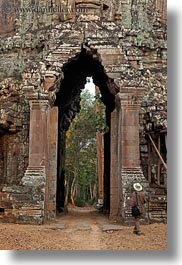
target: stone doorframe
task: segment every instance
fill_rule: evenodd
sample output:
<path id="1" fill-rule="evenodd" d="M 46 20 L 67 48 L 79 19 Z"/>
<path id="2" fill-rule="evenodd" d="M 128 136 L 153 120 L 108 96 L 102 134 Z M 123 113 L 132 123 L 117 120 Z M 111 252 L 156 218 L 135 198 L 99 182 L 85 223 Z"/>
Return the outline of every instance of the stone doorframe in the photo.
<path id="1" fill-rule="evenodd" d="M 127 223 L 130 216 L 130 198 L 132 183 L 135 181 L 146 182 L 140 167 L 139 134 L 139 115 L 140 105 L 145 89 L 140 87 L 135 88 L 131 87 L 124 87 L 116 96 L 116 108 L 111 114 L 111 146 L 110 197 L 110 219 L 113 221 L 121 221 Z M 35 199 L 41 200 L 42 205 L 42 209 L 40 218 L 42 223 L 48 220 L 56 219 L 56 192 L 57 170 L 57 154 L 58 132 L 57 128 L 58 124 L 58 111 L 57 107 L 52 107 L 47 94 L 44 94 L 44 97 L 40 99 L 36 99 L 32 96 L 29 95 L 30 111 L 29 163 L 28 167 L 22 181 L 22 186 L 39 187 L 39 194 L 35 194 Z"/>
<path id="2" fill-rule="evenodd" d="M 48 220 L 54 220 L 56 216 L 56 189 L 57 167 L 57 155 L 58 133 L 58 107 L 51 107 L 50 102 L 48 98 L 40 99 L 33 99 L 29 96 L 30 112 L 30 122 L 29 145 L 29 160 L 28 167 L 22 180 L 22 185 L 28 187 L 34 188 L 38 187 L 39 194 L 35 194 L 35 199 L 38 203 L 42 205 L 42 211 L 39 217 L 40 221 L 38 222 L 41 223 L 45 222 Z"/>
<path id="3" fill-rule="evenodd" d="M 130 201 L 132 189 L 132 184 L 135 182 L 140 182 L 144 185 L 146 185 L 146 181 L 140 166 L 139 131 L 139 116 L 140 106 L 145 90 L 143 87 L 126 87 L 121 89 L 119 93 L 116 96 L 116 107 L 112 114 L 111 119 L 111 188 L 111 196 L 110 219 L 114 221 L 121 221 L 124 223 L 130 223 L 131 212 L 131 208 Z"/>
<path id="4" fill-rule="evenodd" d="M 146 182 L 140 167 L 139 134 L 139 116 L 140 104 L 145 92 L 145 88 L 140 86 L 142 80 L 142 76 L 138 77 L 138 70 L 132 67 L 132 71 L 125 75 L 125 80 L 121 80 L 121 74 L 123 75 L 122 65 L 126 63 L 126 59 L 121 49 L 117 47 L 107 48 L 98 48 L 96 51 L 91 45 L 84 48 L 95 58 L 98 59 L 110 81 L 110 94 L 115 96 L 115 108 L 111 115 L 111 135 L 110 148 L 111 152 L 110 165 L 110 219 L 115 221 L 118 220 L 123 222 L 127 222 L 131 216 L 129 204 L 131 194 L 132 184 L 135 181 Z M 56 98 L 56 94 L 60 88 L 60 83 L 59 81 L 63 79 L 61 67 L 58 72 L 53 67 L 47 70 L 42 67 L 40 74 L 42 83 L 38 82 L 39 91 L 34 88 L 34 84 L 31 86 L 24 87 L 25 94 L 30 104 L 30 125 L 29 148 L 29 164 L 21 183 L 24 186 L 29 186 L 32 188 L 40 187 L 38 196 L 35 190 L 35 199 L 42 205 L 40 219 L 40 223 L 51 219 L 55 219 L 56 215 L 56 195 L 57 169 L 58 117 L 58 111 L 54 105 Z M 74 57 L 71 51 L 65 54 L 67 60 Z M 116 68 L 114 74 L 109 66 L 116 64 Z M 113 84 L 117 85 L 118 91 L 114 90 Z"/>

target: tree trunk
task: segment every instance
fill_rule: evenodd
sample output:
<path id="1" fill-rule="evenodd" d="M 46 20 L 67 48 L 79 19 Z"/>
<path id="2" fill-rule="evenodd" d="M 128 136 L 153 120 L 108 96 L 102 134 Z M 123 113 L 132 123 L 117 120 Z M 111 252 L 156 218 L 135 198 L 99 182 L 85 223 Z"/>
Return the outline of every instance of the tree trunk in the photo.
<path id="1" fill-rule="evenodd" d="M 69 181 L 66 181 L 65 179 L 65 186 L 66 190 L 65 199 L 65 205 L 68 205 L 69 189 Z"/>
<path id="2" fill-rule="evenodd" d="M 74 176 L 71 186 L 71 202 L 74 207 L 75 205 L 75 186 L 76 176 Z"/>

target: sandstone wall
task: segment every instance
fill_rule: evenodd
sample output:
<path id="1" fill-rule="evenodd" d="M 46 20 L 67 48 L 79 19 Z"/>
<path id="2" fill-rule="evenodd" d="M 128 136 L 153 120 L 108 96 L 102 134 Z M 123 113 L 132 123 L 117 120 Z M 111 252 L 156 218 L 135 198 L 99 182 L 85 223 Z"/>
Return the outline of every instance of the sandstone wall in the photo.
<path id="1" fill-rule="evenodd" d="M 1 98 L 0 99 L 1 103 L 0 108 L 0 154 L 1 157 L 0 162 L 0 187 L 4 184 L 9 185 L 15 185 L 19 184 L 28 164 L 28 154 L 29 132 L 29 106 L 23 96 L 20 96 L 19 91 L 16 90 L 15 87 L 7 87 L 3 85 L 0 91 Z"/>

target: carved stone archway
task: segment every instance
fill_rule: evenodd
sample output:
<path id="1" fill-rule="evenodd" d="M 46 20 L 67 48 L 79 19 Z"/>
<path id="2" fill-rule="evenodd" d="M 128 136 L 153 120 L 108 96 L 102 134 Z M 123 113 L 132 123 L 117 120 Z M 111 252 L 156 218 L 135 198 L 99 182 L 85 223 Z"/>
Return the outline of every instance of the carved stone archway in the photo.
<path id="1" fill-rule="evenodd" d="M 95 45 L 94 40 L 83 40 L 81 35 L 79 40 L 82 44 L 81 48 L 77 45 L 75 48 L 74 35 L 69 39 L 69 45 L 61 44 L 53 50 L 45 53 L 43 59 L 39 63 L 35 63 L 35 73 L 30 77 L 29 73 L 24 73 L 24 85 L 23 89 L 30 106 L 29 153 L 29 164 L 24 176 L 21 181 L 19 189 L 22 194 L 29 192 L 30 196 L 27 202 L 20 202 L 27 205 L 22 210 L 13 211 L 13 215 L 16 222 L 35 223 L 42 223 L 55 218 L 56 214 L 57 165 L 58 150 L 64 145 L 63 141 L 59 147 L 61 137 L 58 133 L 60 109 L 64 106 L 64 114 L 67 114 L 70 121 L 75 117 L 69 115 L 70 106 L 73 102 L 76 107 L 75 113 L 79 110 L 79 101 L 75 104 L 75 96 L 79 95 L 80 91 L 84 86 L 84 81 L 88 75 L 93 75 L 95 84 L 99 87 L 107 110 L 107 116 L 110 126 L 110 132 L 108 140 L 110 143 L 107 154 L 110 160 L 107 169 L 108 192 L 105 193 L 105 202 L 107 206 L 110 205 L 110 218 L 113 220 L 121 220 L 126 223 L 130 217 L 128 205 L 131 190 L 132 182 L 136 180 L 144 181 L 142 172 L 140 168 L 139 149 L 139 114 L 140 102 L 144 91 L 143 87 L 140 87 L 140 82 L 134 82 L 138 86 L 133 87 L 131 83 L 136 78 L 138 81 L 138 72 L 130 66 L 133 71 L 127 71 L 126 57 L 120 48 L 116 45 L 117 41 L 113 40 L 113 43 L 106 45 L 108 36 L 108 32 L 102 31 L 102 36 L 107 36 L 101 44 Z M 79 87 L 75 89 L 76 94 L 73 98 L 72 84 L 66 81 L 66 75 L 69 74 L 67 78 L 71 80 L 69 67 L 71 67 L 79 62 L 79 64 L 73 67 L 74 72 L 81 67 L 83 74 L 76 73 L 81 76 L 82 81 Z M 65 112 L 67 103 L 69 103 L 68 113 Z M 65 91 L 62 95 L 60 89 L 61 85 Z M 3 192 L 8 193 L 8 188 L 4 187 Z M 66 103 L 66 97 L 71 98 L 71 101 Z M 90 25 L 98 29 L 99 25 Z M 125 75 L 125 71 L 130 73 L 130 76 Z M 66 92 L 64 87 L 71 87 Z M 119 36 L 117 30 L 114 35 Z M 57 174 L 62 174 L 62 170 Z M 74 30 L 78 30 L 77 26 Z M 66 122 L 65 118 L 62 122 Z"/>
<path id="2" fill-rule="evenodd" d="M 84 62 L 88 65 L 87 59 L 94 67 L 102 67 L 101 72 L 105 81 L 105 86 L 99 78 L 99 68 L 96 71 L 98 75 L 94 75 L 96 85 L 100 87 L 106 105 L 109 109 L 110 131 L 110 144 L 109 149 L 110 155 L 109 178 L 109 193 L 105 192 L 105 202 L 110 204 L 110 220 L 121 220 L 124 222 L 128 222 L 129 215 L 128 211 L 131 188 L 131 184 L 135 181 L 146 182 L 140 167 L 139 146 L 139 114 L 140 104 L 145 89 L 141 87 L 121 87 L 119 91 L 113 80 L 108 77 L 104 72 L 104 68 L 100 63 L 96 54 L 94 50 L 84 48 L 81 53 L 67 63 L 63 68 L 64 76 L 73 81 L 75 74 L 71 77 L 68 75 L 70 66 L 72 71 L 77 69 L 78 65 L 83 68 Z M 29 166 L 21 183 L 26 186 L 30 185 L 42 187 L 41 192 L 43 200 L 42 217 L 43 222 L 56 216 L 56 185 L 58 178 L 63 184 L 62 173 L 64 170 L 64 158 L 61 165 L 56 162 L 58 156 L 60 158 L 59 152 L 64 152 L 65 144 L 65 140 L 64 136 L 68 128 L 70 123 L 79 109 L 79 101 L 75 100 L 84 86 L 84 81 L 80 85 L 74 92 L 75 96 L 72 98 L 73 90 L 69 90 L 73 84 L 66 81 L 62 80 L 62 86 L 53 89 L 54 85 L 57 85 L 57 79 L 47 73 L 44 78 L 44 88 L 46 92 L 42 94 L 42 98 L 38 99 L 33 99 L 33 94 L 30 98 L 31 113 L 30 124 Z M 51 91 L 58 91 L 57 96 L 52 98 L 57 98 L 55 103 L 56 107 L 53 106 L 49 96 Z M 93 74 L 93 68 L 89 66 L 80 78 L 83 79 L 89 74 Z M 65 132 L 58 136 L 58 131 Z M 59 122 L 61 114 L 61 127 Z M 57 170 L 57 166 L 62 168 Z M 107 59 L 109 58 L 109 51 Z"/>

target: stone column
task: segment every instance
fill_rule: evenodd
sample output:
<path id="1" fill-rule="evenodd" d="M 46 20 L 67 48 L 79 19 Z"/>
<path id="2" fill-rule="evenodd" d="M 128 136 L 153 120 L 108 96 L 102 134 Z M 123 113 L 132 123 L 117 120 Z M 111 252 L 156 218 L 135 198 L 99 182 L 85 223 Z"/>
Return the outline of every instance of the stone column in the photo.
<path id="1" fill-rule="evenodd" d="M 47 184 L 47 192 L 46 196 L 47 208 L 46 206 L 47 212 L 47 220 L 54 220 L 56 217 L 56 198 L 57 178 L 57 161 L 58 141 L 58 107 L 53 107 L 50 112 L 49 123 L 49 142 L 48 163 Z"/>
<path id="2" fill-rule="evenodd" d="M 130 94 L 124 93 L 120 93 L 121 99 L 121 148 L 122 158 L 121 156 L 122 162 L 122 170 L 136 170 L 140 169 L 139 143 L 139 114 L 140 104 L 139 100 L 135 98 L 135 96 L 132 97 Z"/>
<path id="3" fill-rule="evenodd" d="M 29 168 L 34 168 L 45 167 L 46 163 L 47 156 L 48 130 L 48 117 L 49 101 L 47 100 L 33 100 L 31 101 L 30 102 L 30 132 L 29 141 L 30 139 L 29 146 Z"/>
<path id="4" fill-rule="evenodd" d="M 48 120 L 49 114 L 48 116 L 49 108 L 49 101 L 47 100 L 30 100 L 30 120 L 29 143 L 29 162 L 27 170 L 23 179 L 23 183 L 27 185 L 36 185 L 40 186 L 39 177 L 42 178 L 43 175 L 45 175 L 46 166 L 47 162 L 48 150 Z M 29 179 L 29 173 L 33 174 L 38 177 L 35 178 L 31 177 Z M 44 186 L 45 182 L 41 184 Z M 43 178 L 42 181 L 44 182 Z"/>
<path id="5" fill-rule="evenodd" d="M 103 201 L 104 195 L 104 185 L 103 181 L 104 169 L 104 137 L 102 133 L 98 132 L 96 134 L 96 140 L 97 156 L 97 163 L 98 179 L 98 185 L 99 199 L 102 199 Z"/>
<path id="6" fill-rule="evenodd" d="M 29 203 L 30 206 L 27 209 L 25 220 L 32 220 L 31 222 L 43 223 L 45 219 L 46 211 L 46 193 L 48 182 L 47 178 L 48 166 L 48 129 L 49 117 L 50 105 L 48 100 L 40 100 L 34 99 L 36 100 L 30 100 L 30 120 L 29 143 L 29 164 L 21 183 L 23 186 L 30 187 L 32 197 Z"/>
<path id="7" fill-rule="evenodd" d="M 96 139 L 97 157 L 97 162 L 98 180 L 98 185 L 99 199 L 103 200 L 104 198 L 104 162 L 104 133 L 98 132 L 96 134 Z M 104 109 L 99 107 L 99 102 L 97 98 L 96 100 L 96 113 L 97 113 L 101 112 L 105 114 L 105 110 Z M 100 92 L 99 87 L 95 86 L 95 90 L 96 94 Z"/>
<path id="8" fill-rule="evenodd" d="M 116 97 L 116 101 L 120 114 L 120 135 L 118 138 L 120 142 L 120 159 L 121 183 L 121 189 L 120 193 L 121 197 L 121 216 L 124 221 L 127 222 L 131 216 L 130 198 L 132 190 L 133 182 L 140 182 L 145 186 L 146 181 L 140 166 L 140 153 L 139 130 L 139 118 L 140 104 L 143 97 L 144 92 L 143 88 L 130 88 L 122 88 L 122 92 L 118 93 Z"/>
<path id="9" fill-rule="evenodd" d="M 111 139 L 110 143 L 111 147 L 111 157 L 110 161 L 111 163 L 110 182 L 110 220 L 113 221 L 118 221 L 120 206 L 120 174 L 118 170 L 119 168 L 118 169 L 119 164 L 118 164 L 120 157 L 120 145 L 118 141 L 118 139 L 119 131 L 118 131 L 120 123 L 118 122 L 119 114 L 118 116 L 119 112 L 116 108 L 111 114 Z"/>

